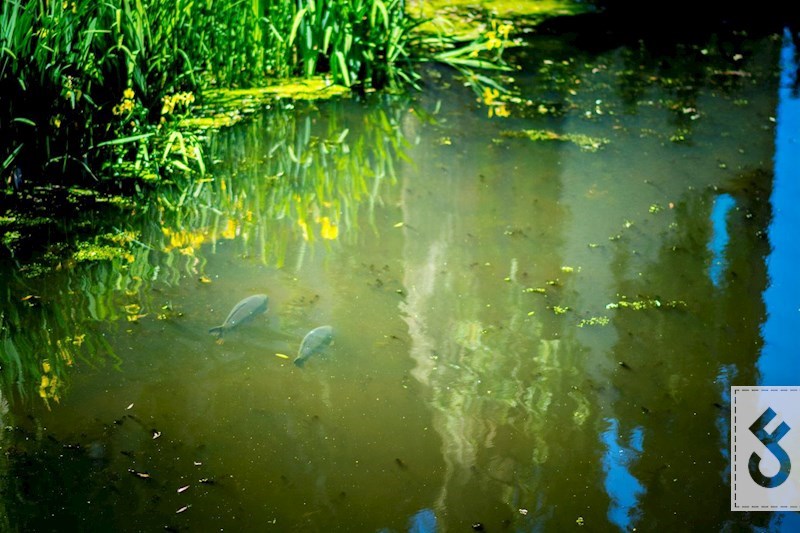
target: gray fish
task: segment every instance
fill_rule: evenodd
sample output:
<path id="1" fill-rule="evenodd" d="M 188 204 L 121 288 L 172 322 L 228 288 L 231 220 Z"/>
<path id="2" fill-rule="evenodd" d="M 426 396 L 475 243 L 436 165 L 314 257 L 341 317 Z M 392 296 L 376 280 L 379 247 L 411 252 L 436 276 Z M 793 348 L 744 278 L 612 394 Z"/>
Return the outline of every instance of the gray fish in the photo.
<path id="1" fill-rule="evenodd" d="M 333 327 L 326 325 L 315 328 L 310 331 L 304 338 L 300 346 L 297 357 L 294 361 L 295 365 L 302 368 L 306 360 L 315 354 L 320 352 L 332 343 L 333 339 Z"/>
<path id="2" fill-rule="evenodd" d="M 227 317 L 222 325 L 210 329 L 209 333 L 216 335 L 221 338 L 223 334 L 251 320 L 256 316 L 267 311 L 268 303 L 268 297 L 262 293 L 245 298 L 236 304 Z"/>

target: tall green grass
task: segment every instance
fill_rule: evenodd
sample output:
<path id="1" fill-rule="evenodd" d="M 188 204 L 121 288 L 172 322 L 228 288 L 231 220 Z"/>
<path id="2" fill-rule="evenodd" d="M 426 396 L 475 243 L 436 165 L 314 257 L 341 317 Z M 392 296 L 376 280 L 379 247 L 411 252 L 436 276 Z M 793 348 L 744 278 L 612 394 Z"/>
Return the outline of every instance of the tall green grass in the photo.
<path id="1" fill-rule="evenodd" d="M 101 178 L 99 162 L 136 162 L 137 170 L 147 164 L 151 175 L 177 166 L 153 166 L 173 138 L 175 106 L 166 104 L 181 95 L 192 95 L 210 87 L 243 87 L 266 83 L 272 78 L 329 76 L 332 82 L 365 91 L 386 87 L 400 88 L 419 81 L 413 66 L 422 61 L 432 60 L 450 64 L 464 71 L 492 66 L 498 60 L 496 40 L 483 37 L 466 45 L 444 37 L 423 37 L 413 30 L 420 22 L 406 15 L 404 0 L 103 0 L 5 0 L 0 11 L 0 177 L 28 183 L 55 179 L 70 183 Z M 493 49 L 491 59 L 477 56 Z"/>

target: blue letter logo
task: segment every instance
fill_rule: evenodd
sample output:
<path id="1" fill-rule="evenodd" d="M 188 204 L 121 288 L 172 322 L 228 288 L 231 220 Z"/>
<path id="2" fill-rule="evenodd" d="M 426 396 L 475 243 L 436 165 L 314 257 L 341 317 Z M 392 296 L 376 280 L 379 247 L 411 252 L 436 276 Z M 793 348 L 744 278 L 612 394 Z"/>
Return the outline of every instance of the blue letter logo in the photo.
<path id="1" fill-rule="evenodd" d="M 771 433 L 767 433 L 764 429 L 777 414 L 771 408 L 767 408 L 749 428 L 756 437 L 779 462 L 780 467 L 778 472 L 773 476 L 769 477 L 763 475 L 760 470 L 761 457 L 757 453 L 753 452 L 750 457 L 748 467 L 750 475 L 757 484 L 765 488 L 775 488 L 784 483 L 789 476 L 791 468 L 790 458 L 786 452 L 778 443 L 791 428 L 784 421 Z"/>

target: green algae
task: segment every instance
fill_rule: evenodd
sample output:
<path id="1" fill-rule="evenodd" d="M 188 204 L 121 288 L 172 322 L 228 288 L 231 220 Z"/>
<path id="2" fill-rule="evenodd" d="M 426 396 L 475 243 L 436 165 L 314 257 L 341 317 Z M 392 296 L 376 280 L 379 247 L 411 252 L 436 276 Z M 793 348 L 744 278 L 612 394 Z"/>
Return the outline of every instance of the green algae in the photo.
<path id="1" fill-rule="evenodd" d="M 72 259 L 78 262 L 103 261 L 110 261 L 122 259 L 129 263 L 133 262 L 135 258 L 131 251 L 131 244 L 136 242 L 137 235 L 133 232 L 129 231 L 114 233 L 108 233 L 98 236 L 92 241 L 85 241 L 77 243 L 76 248 L 72 255 Z"/>
<path id="2" fill-rule="evenodd" d="M 531 129 L 525 130 L 506 130 L 501 132 L 502 137 L 517 138 L 526 138 L 532 141 L 536 142 L 555 141 L 572 143 L 584 151 L 591 152 L 596 152 L 611 142 L 608 138 L 593 137 L 583 134 L 558 133 L 551 130 Z"/>
<path id="3" fill-rule="evenodd" d="M 605 316 L 593 316 L 587 319 L 582 319 L 577 326 L 582 328 L 588 326 L 605 326 L 610 323 L 610 319 Z"/>
<path id="4" fill-rule="evenodd" d="M 439 33 L 444 30 L 449 34 L 459 39 L 474 39 L 485 30 L 485 16 L 507 20 L 514 20 L 525 26 L 532 26 L 549 18 L 586 13 L 593 9 L 591 5 L 570 0 L 524 0 L 518 1 L 498 0 L 411 0 L 407 3 L 406 12 L 411 16 L 428 21 L 420 26 L 417 30 L 423 33 Z"/>
<path id="5" fill-rule="evenodd" d="M 196 115 L 182 120 L 179 125 L 181 129 L 196 130 L 216 130 L 231 126 L 239 122 L 247 116 L 279 100 L 325 100 L 350 95 L 350 90 L 343 86 L 331 83 L 328 79 L 319 77 L 304 79 L 292 79 L 276 82 L 268 86 L 238 89 L 214 89 L 205 91 L 200 95 L 203 105 L 194 109 Z"/>

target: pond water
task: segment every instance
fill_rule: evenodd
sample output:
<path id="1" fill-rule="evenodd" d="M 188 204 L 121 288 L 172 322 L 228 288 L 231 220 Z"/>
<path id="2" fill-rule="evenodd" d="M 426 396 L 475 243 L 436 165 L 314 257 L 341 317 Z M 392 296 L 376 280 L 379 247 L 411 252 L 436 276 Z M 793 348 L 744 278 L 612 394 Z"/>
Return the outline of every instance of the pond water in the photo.
<path id="1" fill-rule="evenodd" d="M 793 89 L 792 43 L 780 34 L 754 37 L 733 33 L 667 47 L 538 36 L 516 54 L 521 101 L 506 108 L 479 106 L 474 93 L 442 73 L 438 84 L 413 97 L 281 106 L 212 138 L 213 178 L 164 185 L 157 201 L 122 210 L 95 246 L 125 251 L 106 260 L 77 262 L 47 275 L 27 278 L 9 266 L 3 274 L 3 442 L 0 529 L 15 531 L 446 531 L 677 530 L 793 529 L 798 514 L 729 512 L 729 386 L 798 383 L 791 345 L 797 326 L 796 239 L 790 206 L 797 200 L 797 93 Z M 268 294 L 268 310 L 216 340 L 207 330 L 222 323 L 238 301 L 255 294 Z M 332 325 L 335 341 L 299 367 L 292 364 L 305 333 L 321 325 Z"/>

